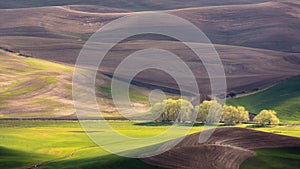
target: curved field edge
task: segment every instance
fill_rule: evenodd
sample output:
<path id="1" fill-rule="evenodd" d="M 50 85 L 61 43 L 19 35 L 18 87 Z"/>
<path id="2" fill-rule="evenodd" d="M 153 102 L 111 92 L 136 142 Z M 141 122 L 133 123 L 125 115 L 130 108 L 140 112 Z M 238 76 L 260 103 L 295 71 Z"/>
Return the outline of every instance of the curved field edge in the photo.
<path id="1" fill-rule="evenodd" d="M 255 169 L 259 168 L 268 169 L 298 169 L 300 165 L 300 147 L 292 147 L 290 148 L 281 148 L 267 149 L 263 149 L 253 150 L 256 152 L 256 156 L 250 158 L 244 161 L 240 167 L 240 169 Z"/>
<path id="2" fill-rule="evenodd" d="M 241 97 L 228 100 L 226 104 L 238 106 L 239 105 L 245 106 L 248 111 L 254 114 L 258 114 L 261 110 L 266 109 L 272 109 L 276 111 L 278 116 L 281 121 L 293 123 L 300 123 L 300 84 L 300 76 L 296 76 L 283 81 L 277 85 L 262 91 L 249 95 Z"/>

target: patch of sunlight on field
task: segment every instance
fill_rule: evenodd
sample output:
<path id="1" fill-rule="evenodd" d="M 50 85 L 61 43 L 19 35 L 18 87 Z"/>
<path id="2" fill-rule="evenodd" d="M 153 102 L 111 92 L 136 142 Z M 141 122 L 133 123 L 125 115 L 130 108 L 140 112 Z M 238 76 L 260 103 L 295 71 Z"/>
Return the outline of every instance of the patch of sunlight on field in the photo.
<path id="1" fill-rule="evenodd" d="M 32 58 L 26 58 L 25 62 L 24 62 L 26 65 L 31 67 L 32 68 L 47 70 L 59 70 L 67 72 L 72 72 L 73 70 L 73 68 L 71 67 L 56 63 L 43 60 Z"/>
<path id="2" fill-rule="evenodd" d="M 46 154 L 58 158 L 66 157 L 76 150 L 82 154 L 90 155 L 92 154 L 86 153 L 87 149 L 93 149 L 95 155 L 108 154 L 106 152 L 93 143 L 81 128 L 78 122 L 62 121 L 32 121 L 28 120 L 18 121 L 10 121 L 2 120 L 0 123 L 0 146 L 31 153 Z M 136 125 L 132 122 L 124 121 L 112 121 L 111 123 L 112 127 L 126 135 L 138 138 L 144 138 L 154 136 L 166 130 L 169 126 L 140 126 Z M 107 131 L 101 132 L 101 136 L 105 137 L 109 140 L 113 140 L 109 132 Z M 194 127 L 192 132 L 200 132 L 202 127 Z M 119 145 L 127 146 L 127 142 Z M 143 146 L 144 142 L 139 145 Z M 84 155 L 79 157 L 84 157 Z M 158 139 L 157 143 L 159 143 Z"/>
<path id="3" fill-rule="evenodd" d="M 134 88 L 131 87 L 129 90 L 129 96 L 130 98 L 133 102 L 137 102 L 147 104 L 149 100 L 147 99 L 149 99 L 147 95 L 147 91 L 146 93 L 145 90 Z M 100 86 L 98 89 L 100 93 L 108 97 L 108 98 L 112 98 L 112 94 L 111 87 L 109 86 Z"/>
<path id="4" fill-rule="evenodd" d="M 1 117 L 10 118 L 10 117 L 15 118 L 25 117 L 29 118 L 34 117 L 45 117 L 49 118 L 54 117 L 68 116 L 74 113 L 74 106 L 71 99 L 72 91 L 72 85 L 71 80 L 73 68 L 69 66 L 38 59 L 19 56 L 17 54 L 1 50 L 0 51 L 0 57 L 2 60 L 0 63 L 0 75 L 1 79 L 0 84 L 0 99 Z"/>
<path id="5" fill-rule="evenodd" d="M 271 133 L 284 135 L 296 137 L 300 137 L 300 126 L 277 126 L 273 127 L 267 127 L 255 128 L 255 130 L 257 130 L 265 132 L 271 132 Z"/>

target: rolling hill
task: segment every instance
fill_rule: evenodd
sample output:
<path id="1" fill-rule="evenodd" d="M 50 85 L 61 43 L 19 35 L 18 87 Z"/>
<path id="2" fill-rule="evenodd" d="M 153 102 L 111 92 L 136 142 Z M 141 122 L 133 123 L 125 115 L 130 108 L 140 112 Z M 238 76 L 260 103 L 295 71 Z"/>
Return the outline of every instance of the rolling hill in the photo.
<path id="1" fill-rule="evenodd" d="M 267 89 L 250 95 L 232 99 L 227 101 L 227 104 L 236 105 L 242 105 L 246 107 L 250 112 L 255 114 L 259 113 L 262 109 L 272 109 L 276 111 L 279 118 L 283 121 L 295 121 L 299 124 L 300 114 L 300 104 L 299 106 L 300 98 L 300 75 L 283 81 L 277 85 Z"/>
<path id="2" fill-rule="evenodd" d="M 201 7 L 185 2 L 191 8 L 174 9 L 168 4 L 171 9 L 162 11 L 182 17 L 190 21 L 203 30 L 214 43 L 224 65 L 227 80 L 228 94 L 233 95 L 256 91 L 273 85 L 284 79 L 295 76 L 300 74 L 299 66 L 300 62 L 299 46 L 300 42 L 299 36 L 294 36 L 300 34 L 299 18 L 300 4 L 295 1 L 272 1 L 268 2 L 250 1 L 244 1 L 226 1 L 226 6 L 224 1 L 206 1 L 198 1 Z M 17 9 L 0 9 L 0 47 L 25 55 L 52 61 L 70 64 L 74 64 L 82 47 L 89 36 L 110 21 L 135 12 L 107 5 L 95 6 L 93 1 L 86 1 L 86 5 L 79 5 L 74 1 L 67 1 L 69 6 L 50 6 L 54 5 L 62 5 L 60 1 L 30 1 L 35 6 L 44 6 L 40 7 Z M 196 77 L 203 99 L 210 96 L 210 83 L 206 71 L 201 63 L 189 49 L 181 43 L 167 39 L 158 39 L 151 36 L 146 38 L 128 40 L 115 46 L 106 57 L 100 69 L 106 76 L 111 76 L 118 64 L 128 55 L 138 50 L 146 48 L 159 48 L 168 50 L 180 56 L 192 70 Z M 179 90 L 176 83 L 169 75 L 160 71 L 148 70 L 138 75 L 134 80 L 142 87 L 154 86 L 171 91 Z M 100 90 L 105 99 L 104 103 L 109 103 L 106 107 L 107 112 L 111 113 L 116 111 L 110 108 L 111 102 L 106 99 L 109 90 L 107 82 Z M 219 3 L 220 6 L 212 6 L 208 3 Z M 1 2 L 13 5 L 15 1 Z M 104 4 L 109 1 L 100 1 Z M 178 3 L 182 1 L 172 1 Z M 100 78 L 109 78 L 102 76 Z M 158 79 L 167 79 L 162 81 Z M 0 5 L 5 8 L 5 5 Z"/>
<path id="3" fill-rule="evenodd" d="M 33 58 L 27 57 L 17 53 L 0 49 L 0 118 L 5 119 L 58 119 L 76 119 L 75 109 L 74 107 L 72 95 L 72 85 L 73 67 L 69 65 Z M 95 87 L 98 104 L 102 112 L 106 118 L 118 119 L 122 118 L 113 105 L 111 98 L 110 79 L 100 73 L 98 73 Z M 148 98 L 149 90 L 138 87 L 132 85 L 130 88 L 130 97 L 136 108 L 144 109 L 148 107 Z"/>
<path id="4" fill-rule="evenodd" d="M 0 153 L 0 168 L 94 168 L 109 169 L 132 168 L 161 168 L 192 169 L 196 168 L 215 169 L 288 168 L 295 169 L 299 166 L 300 136 L 300 28 L 300 2 L 296 0 L 25 0 L 1 0 L 0 5 Z M 72 97 L 72 77 L 76 60 L 83 46 L 92 34 L 113 20 L 132 14 L 144 13 L 148 11 L 156 11 L 172 14 L 186 19 L 201 29 L 213 43 L 223 63 L 227 81 L 227 95 L 221 97 L 231 97 L 227 104 L 244 106 L 252 113 L 256 114 L 263 109 L 272 109 L 278 112 L 279 120 L 292 125 L 284 125 L 260 127 L 250 124 L 237 124 L 246 128 L 228 127 L 221 124 L 205 143 L 199 143 L 200 132 L 207 127 L 197 123 L 183 140 L 170 150 L 165 151 L 170 139 L 156 139 L 150 144 L 148 140 L 118 141 L 109 128 L 102 127 L 84 131 L 77 118 Z M 112 99 L 111 79 L 117 67 L 125 57 L 137 51 L 147 48 L 157 48 L 169 51 L 179 56 L 189 67 L 195 76 L 201 93 L 201 99 L 211 99 L 210 79 L 204 66 L 197 56 L 184 44 L 166 36 L 149 34 L 131 37 L 114 46 L 106 56 L 99 68 L 95 82 L 96 100 L 104 116 L 114 131 L 131 138 L 150 138 L 169 131 L 172 123 L 140 122 L 125 119 L 117 110 Z M 165 72 L 154 69 L 148 69 L 138 74 L 133 80 L 129 92 L 132 106 L 137 110 L 147 110 L 149 106 L 149 98 L 150 90 L 159 88 L 167 92 L 167 96 L 178 97 L 178 86 L 175 80 Z M 139 148 L 164 152 L 160 155 L 143 158 L 144 153 L 135 160 L 118 156 L 106 150 L 86 135 L 94 133 L 103 139 L 101 145 L 110 145 L 118 151 L 126 149 L 139 152 Z M 96 118 L 88 115 L 83 117 L 92 127 L 91 120 Z M 135 59 L 148 64 L 152 57 Z M 174 60 L 163 60 L 167 67 L 173 65 Z M 168 133 L 173 139 L 178 137 L 178 131 Z M 130 67 L 123 71 L 125 75 L 134 67 Z M 181 74 L 180 78 L 185 79 L 187 74 Z M 100 121 L 93 121 L 98 127 Z M 182 129 L 189 126 L 182 124 Z M 214 61 L 207 64 L 215 65 Z M 173 66 L 173 70 L 180 68 Z M 147 116 L 147 112 L 140 115 Z"/>
<path id="5" fill-rule="evenodd" d="M 149 164 L 172 169 L 200 168 L 211 169 L 217 169 L 221 168 L 226 169 L 238 169 L 241 163 L 245 160 L 256 155 L 255 150 L 264 149 L 269 149 L 280 148 L 290 147 L 291 148 L 300 146 L 300 139 L 295 137 L 291 137 L 279 135 L 241 128 L 217 128 L 209 139 L 204 143 L 199 143 L 200 132 L 185 137 L 182 141 L 170 150 L 156 156 L 144 158 L 143 161 Z M 298 159 L 291 157 L 288 164 L 293 164 L 293 168 L 295 167 Z M 163 145 L 156 151 L 163 151 L 165 146 Z M 246 167 L 254 166 L 252 161 L 252 165 L 248 163 Z M 266 162 L 264 162 L 264 166 L 271 165 Z M 164 144 L 170 144 L 168 142 Z"/>
<path id="6" fill-rule="evenodd" d="M 298 36 L 299 32 L 299 12 L 300 4 L 296 1 L 291 2 L 281 1 L 277 2 L 270 2 L 254 4 L 215 6 L 186 8 L 173 10 L 165 10 L 161 11 L 179 16 L 190 21 L 202 30 L 210 39 L 215 44 L 231 45 L 265 49 L 288 52 L 299 52 L 300 48 L 298 45 L 300 41 Z M 0 9 L 1 18 L 0 23 L 1 46 L 4 47 L 16 48 L 23 51 L 27 51 L 34 56 L 38 56 L 34 51 L 33 46 L 29 43 L 24 45 L 24 41 L 18 42 L 17 39 L 30 37 L 32 40 L 44 43 L 56 41 L 57 44 L 66 44 L 72 55 L 77 55 L 81 46 L 87 38 L 105 24 L 115 19 L 133 13 L 122 10 L 105 8 L 97 6 L 56 6 L 52 7 L 46 7 L 19 9 Z M 47 55 L 51 59 L 50 51 Z M 45 55 L 46 50 L 41 54 Z M 63 28 L 60 23 L 64 23 Z"/>
<path id="7" fill-rule="evenodd" d="M 1 86 L 0 93 L 0 117 L 3 118 L 24 118 L 22 117 L 33 118 L 38 117 L 43 118 L 58 117 L 72 115 L 74 111 L 71 93 L 72 84 L 71 86 L 72 67 L 41 60 L 39 59 L 27 58 L 23 56 L 19 56 L 15 54 L 1 50 L 0 53 L 1 66 L 0 67 L 1 80 L 0 85 Z"/>
<path id="8" fill-rule="evenodd" d="M 298 35 L 300 31 L 299 12 L 300 8 L 298 2 L 281 1 L 251 4 L 197 7 L 162 11 L 180 16 L 190 21 L 203 30 L 213 42 L 224 64 L 228 85 L 228 92 L 238 94 L 258 90 L 274 84 L 283 79 L 300 74 L 299 66 L 300 60 L 299 48 L 300 40 Z M 90 35 L 108 22 L 131 13 L 122 9 L 114 9 L 97 6 L 75 5 L 77 6 L 59 6 L 19 9 L 0 9 L 0 47 L 26 55 L 48 60 L 74 64 L 83 45 Z M 101 71 L 106 74 L 111 75 L 117 64 L 126 56 L 134 51 L 148 47 L 157 47 L 169 50 L 181 56 L 194 71 L 203 95 L 209 95 L 209 81 L 200 61 L 194 59 L 194 55 L 184 46 L 175 41 L 159 40 L 151 37 L 147 39 L 134 39 L 118 45 L 112 50 L 102 66 Z M 175 83 L 168 75 L 158 72 L 151 71 L 140 75 L 135 79 L 141 83 L 169 88 L 177 90 Z M 156 79 L 170 79 L 162 83 Z M 153 73 L 157 76 L 147 76 Z M 150 77 L 160 77 L 155 79 Z"/>
<path id="9" fill-rule="evenodd" d="M 9 1 L 0 1 L 0 8 L 4 9 L 21 8 L 39 7 L 52 6 L 75 5 L 96 5 L 109 7 L 125 9 L 137 11 L 146 10 L 156 10 L 169 9 L 189 7 L 206 6 L 215 6 L 219 5 L 220 6 L 224 5 L 237 4 L 247 4 L 263 2 L 269 1 L 267 0 L 228 0 L 224 1 L 216 0 L 187 0 L 183 1 L 179 0 L 150 0 L 152 1 L 144 0 L 132 0 L 128 1 L 124 0 L 103 0 L 99 1 L 95 0 L 87 0 L 83 1 L 77 0 L 67 0 L 63 1 L 55 0 L 42 0 L 44 1 L 36 0 L 29 0 L 25 1 L 19 0 L 13 0 Z"/>

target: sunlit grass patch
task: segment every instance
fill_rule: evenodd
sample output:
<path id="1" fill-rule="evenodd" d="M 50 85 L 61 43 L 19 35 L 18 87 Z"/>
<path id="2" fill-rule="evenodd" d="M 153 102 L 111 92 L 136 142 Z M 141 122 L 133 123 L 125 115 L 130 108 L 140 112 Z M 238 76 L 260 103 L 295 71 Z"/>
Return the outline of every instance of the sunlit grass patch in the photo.
<path id="1" fill-rule="evenodd" d="M 147 95 L 138 89 L 137 89 L 130 87 L 129 90 L 129 97 L 133 102 L 148 103 L 148 99 L 149 99 Z M 100 93 L 104 94 L 106 97 L 111 98 L 112 98 L 112 91 L 111 86 L 101 86 L 98 88 Z M 124 91 L 121 92 L 124 92 L 124 93 L 119 93 L 121 96 L 121 94 L 125 95 Z"/>
<path id="2" fill-rule="evenodd" d="M 0 108 L 1 117 L 7 118 L 32 117 L 52 117 L 69 115 L 74 112 L 74 107 L 71 102 L 72 88 L 71 80 L 73 68 L 69 66 L 33 58 L 18 56 L 17 54 L 0 50 L 0 56 L 1 60 L 0 67 Z M 47 99 L 40 99 L 45 98 Z"/>
<path id="3" fill-rule="evenodd" d="M 73 68 L 68 66 L 65 66 L 61 64 L 56 63 L 43 60 L 31 58 L 27 58 L 24 63 L 28 66 L 29 66 L 33 68 L 47 70 L 59 70 L 67 72 L 69 72 L 69 73 L 73 71 Z"/>

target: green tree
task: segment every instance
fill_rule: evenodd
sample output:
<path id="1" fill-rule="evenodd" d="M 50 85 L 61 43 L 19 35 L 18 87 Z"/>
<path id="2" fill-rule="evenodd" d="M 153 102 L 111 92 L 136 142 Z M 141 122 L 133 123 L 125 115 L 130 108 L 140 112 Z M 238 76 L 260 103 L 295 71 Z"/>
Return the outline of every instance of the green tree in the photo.
<path id="1" fill-rule="evenodd" d="M 212 124 L 212 123 L 216 123 L 220 117 L 222 113 L 223 107 L 222 109 L 222 105 L 215 100 L 213 100 L 209 101 L 205 100 L 198 106 L 196 106 L 195 110 L 197 114 L 197 116 L 196 120 L 200 122 L 204 123 L 204 122 Z"/>
<path id="2" fill-rule="evenodd" d="M 249 112 L 244 108 L 246 107 L 240 106 L 237 107 L 239 114 L 239 116 L 238 123 L 242 122 L 246 122 L 250 120 L 249 117 Z"/>
<path id="3" fill-rule="evenodd" d="M 163 121 L 175 121 L 177 117 L 177 116 L 179 113 L 177 101 L 172 99 L 166 99 L 168 100 L 164 100 L 165 107 L 164 112 L 164 116 Z"/>
<path id="4" fill-rule="evenodd" d="M 163 121 L 164 117 L 164 113 L 165 105 L 163 102 L 159 102 L 157 103 L 156 103 L 152 106 L 151 111 L 153 114 L 154 119 L 156 119 L 156 121 Z"/>
<path id="5" fill-rule="evenodd" d="M 155 117 L 157 117 L 156 119 L 160 121 L 176 121 L 181 122 L 190 121 L 191 114 L 193 109 L 193 105 L 187 100 L 181 99 L 176 100 L 172 99 L 167 99 L 162 102 L 156 103 L 152 108 L 152 110 L 151 110 Z"/>
<path id="6" fill-rule="evenodd" d="M 276 115 L 277 113 L 273 110 L 263 110 L 254 118 L 254 122 L 258 123 L 259 124 L 264 126 L 267 125 L 275 125 L 280 123 L 280 121 Z"/>
<path id="7" fill-rule="evenodd" d="M 192 117 L 193 108 L 194 108 L 190 101 L 182 99 L 178 99 L 177 102 L 177 106 L 179 109 L 179 115 L 177 120 L 178 122 L 182 122 L 191 121 Z"/>
<path id="8" fill-rule="evenodd" d="M 222 115 L 222 121 L 226 124 L 236 124 L 242 122 L 248 121 L 249 119 L 249 114 L 243 106 L 233 107 L 235 106 L 229 106 L 225 105 L 224 107 L 224 111 Z"/>

